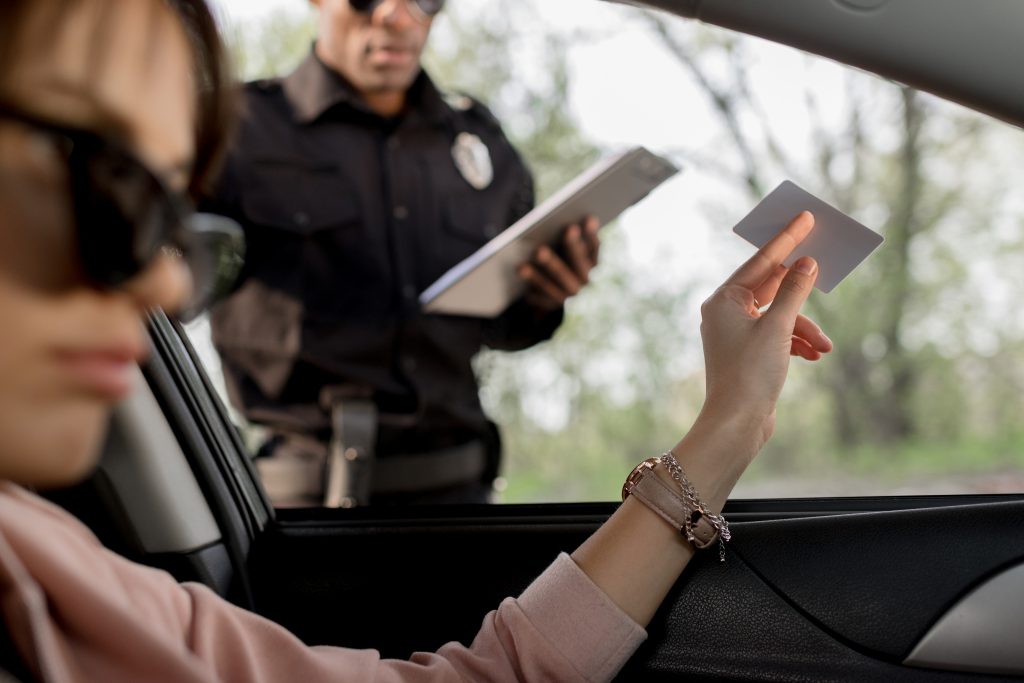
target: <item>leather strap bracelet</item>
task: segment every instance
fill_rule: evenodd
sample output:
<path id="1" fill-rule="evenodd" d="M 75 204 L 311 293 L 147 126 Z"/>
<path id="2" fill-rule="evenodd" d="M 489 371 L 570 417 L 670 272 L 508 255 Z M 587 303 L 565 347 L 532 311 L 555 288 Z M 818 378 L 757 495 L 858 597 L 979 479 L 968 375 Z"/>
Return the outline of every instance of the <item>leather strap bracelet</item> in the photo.
<path id="1" fill-rule="evenodd" d="M 676 529 L 700 551 L 720 542 L 720 560 L 724 562 L 724 542 L 730 535 L 724 518 L 707 512 L 693 493 L 694 502 L 690 502 L 682 492 L 686 488 L 676 475 L 680 475 L 689 484 L 675 459 L 671 457 L 671 464 L 678 468 L 678 473 L 661 458 L 650 458 L 637 465 L 627 478 L 622 489 L 622 499 L 634 496 Z M 655 470 L 660 465 L 665 466 L 681 486 L 679 491 L 659 476 Z"/>

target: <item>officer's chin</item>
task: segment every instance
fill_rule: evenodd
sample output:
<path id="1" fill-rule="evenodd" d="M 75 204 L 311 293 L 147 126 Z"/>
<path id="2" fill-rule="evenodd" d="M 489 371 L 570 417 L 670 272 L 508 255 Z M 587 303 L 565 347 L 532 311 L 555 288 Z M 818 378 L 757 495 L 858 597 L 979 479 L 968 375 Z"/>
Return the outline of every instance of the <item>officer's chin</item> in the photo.
<path id="1" fill-rule="evenodd" d="M 373 88 L 373 91 L 382 94 L 390 92 L 404 92 L 409 89 L 421 72 L 421 67 L 417 64 L 414 69 L 377 69 L 377 87 Z"/>

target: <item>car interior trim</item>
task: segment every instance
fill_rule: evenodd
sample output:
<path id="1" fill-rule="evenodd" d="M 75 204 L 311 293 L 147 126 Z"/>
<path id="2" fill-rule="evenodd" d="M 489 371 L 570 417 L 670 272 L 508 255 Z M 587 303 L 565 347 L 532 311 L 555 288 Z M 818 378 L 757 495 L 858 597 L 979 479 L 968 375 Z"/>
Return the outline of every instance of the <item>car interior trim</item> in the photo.
<path id="1" fill-rule="evenodd" d="M 123 509 L 132 522 L 143 550 L 149 553 L 179 553 L 192 551 L 220 541 L 220 532 L 196 479 L 161 408 L 140 372 L 135 371 L 133 396 L 116 407 L 100 469 L 113 485 Z"/>
<path id="2" fill-rule="evenodd" d="M 905 661 L 908 666 L 1009 675 L 1024 675 L 1024 651 L 1021 647 L 1021 635 L 1024 631 L 1024 564 L 1020 564 L 996 575 L 966 595 L 938 620 L 917 645 Z"/>
<path id="3" fill-rule="evenodd" d="M 1020 41 L 1019 27 L 1024 25 L 1024 4 L 1016 0 L 988 0 L 981 11 L 976 3 L 951 0 L 754 0 L 630 0 L 622 4 L 652 7 L 818 54 L 949 99 L 1017 125 L 1024 123 L 1024 92 L 1020 88 L 1018 70 L 1012 66 L 1024 62 L 1024 42 Z M 968 35 L 985 36 L 984 40 L 967 40 Z"/>

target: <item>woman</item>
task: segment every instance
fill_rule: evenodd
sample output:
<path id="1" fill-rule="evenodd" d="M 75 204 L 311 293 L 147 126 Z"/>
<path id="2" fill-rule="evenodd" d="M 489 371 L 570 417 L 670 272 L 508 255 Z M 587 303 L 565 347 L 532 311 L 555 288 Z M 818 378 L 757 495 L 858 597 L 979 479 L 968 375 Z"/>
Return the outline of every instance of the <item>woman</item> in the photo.
<path id="1" fill-rule="evenodd" d="M 109 407 L 128 392 L 130 370 L 146 353 L 142 314 L 148 307 L 181 308 L 191 287 L 186 262 L 161 246 L 188 247 L 186 197 L 194 196 L 213 167 L 225 137 L 229 101 L 213 24 L 202 0 L 6 0 L 0 7 L 0 305 L 4 320 L 0 359 L 0 602 L 16 663 L 46 681 L 391 680 L 606 680 L 612 678 L 644 637 L 643 627 L 695 552 L 728 532 L 717 514 L 737 479 L 773 432 L 775 406 L 792 353 L 813 361 L 832 348 L 828 338 L 798 311 L 813 285 L 817 265 L 805 257 L 788 270 L 780 263 L 813 227 L 813 217 L 801 214 L 718 290 L 702 307 L 707 373 L 707 402 L 693 427 L 668 457 L 636 473 L 633 492 L 607 523 L 570 556 L 562 555 L 517 599 L 506 599 L 485 621 L 471 648 L 452 643 L 408 661 L 381 661 L 375 652 L 305 646 L 279 626 L 228 604 L 201 586 L 179 585 L 164 573 L 133 564 L 105 551 L 75 520 L 22 488 L 71 484 L 93 467 Z M 681 517 L 692 542 L 662 517 Z M 683 482 L 691 496 L 684 513 Z"/>

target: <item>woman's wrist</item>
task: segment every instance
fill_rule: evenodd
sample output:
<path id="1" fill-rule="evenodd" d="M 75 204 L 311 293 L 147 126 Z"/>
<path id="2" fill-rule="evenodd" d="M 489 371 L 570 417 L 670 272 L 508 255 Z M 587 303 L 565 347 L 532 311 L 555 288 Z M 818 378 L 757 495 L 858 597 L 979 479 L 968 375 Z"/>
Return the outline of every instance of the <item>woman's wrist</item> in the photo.
<path id="1" fill-rule="evenodd" d="M 757 454 L 764 440 L 763 427 L 759 422 L 751 421 L 741 414 L 713 414 L 702 412 L 688 433 L 671 451 L 702 498 L 713 511 L 719 512 L 739 478 Z"/>
<path id="2" fill-rule="evenodd" d="M 745 457 L 749 464 L 772 435 L 775 422 L 774 405 L 769 409 L 762 407 L 754 408 L 735 402 L 713 402 L 709 400 L 702 407 L 689 433 L 711 434 L 738 457 Z"/>

